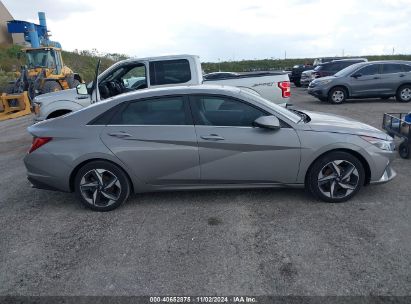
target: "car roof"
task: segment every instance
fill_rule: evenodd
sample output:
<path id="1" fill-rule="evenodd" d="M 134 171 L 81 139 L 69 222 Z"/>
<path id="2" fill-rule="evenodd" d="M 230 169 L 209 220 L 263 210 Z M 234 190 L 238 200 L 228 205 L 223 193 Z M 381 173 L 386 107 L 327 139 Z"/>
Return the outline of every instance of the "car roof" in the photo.
<path id="1" fill-rule="evenodd" d="M 130 97 L 141 98 L 145 98 L 159 96 L 169 95 L 190 94 L 221 94 L 234 95 L 239 94 L 242 90 L 241 88 L 229 86 L 217 85 L 210 85 L 203 84 L 199 85 L 195 85 L 177 86 L 157 88 L 139 90 L 119 95 L 117 100 L 129 99 Z M 116 96 L 113 98 L 117 99 Z"/>

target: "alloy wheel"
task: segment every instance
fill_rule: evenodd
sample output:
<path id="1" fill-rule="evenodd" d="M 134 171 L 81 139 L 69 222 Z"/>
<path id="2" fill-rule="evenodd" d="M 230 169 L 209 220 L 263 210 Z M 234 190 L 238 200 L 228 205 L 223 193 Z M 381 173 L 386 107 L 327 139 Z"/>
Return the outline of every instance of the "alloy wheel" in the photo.
<path id="1" fill-rule="evenodd" d="M 402 100 L 407 101 L 411 100 L 411 88 L 410 88 L 407 87 L 402 90 L 401 89 L 400 95 Z"/>
<path id="2" fill-rule="evenodd" d="M 345 98 L 345 94 L 344 92 L 340 90 L 337 90 L 333 92 L 332 97 L 333 102 L 337 103 L 341 103 L 344 99 Z"/>
<path id="3" fill-rule="evenodd" d="M 327 163 L 320 171 L 318 175 L 318 187 L 322 194 L 330 198 L 335 199 L 339 199 L 344 198 L 351 194 L 357 188 L 360 179 L 358 170 L 351 162 L 344 160 L 334 160 L 334 161 Z"/>
<path id="4" fill-rule="evenodd" d="M 112 205 L 117 202 L 120 197 L 121 193 L 121 185 L 119 180 L 117 176 L 110 171 L 103 169 L 92 169 L 82 176 L 80 183 L 80 190 L 81 194 L 86 201 L 90 204 L 96 206 L 102 206 L 107 207 Z"/>

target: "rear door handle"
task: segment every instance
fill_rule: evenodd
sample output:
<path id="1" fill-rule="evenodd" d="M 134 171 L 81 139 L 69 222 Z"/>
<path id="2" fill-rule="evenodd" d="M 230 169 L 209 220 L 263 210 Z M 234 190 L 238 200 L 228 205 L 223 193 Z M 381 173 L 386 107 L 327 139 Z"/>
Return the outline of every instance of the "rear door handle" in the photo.
<path id="1" fill-rule="evenodd" d="M 380 77 L 375 77 L 372 79 L 380 79 Z"/>
<path id="2" fill-rule="evenodd" d="M 108 135 L 112 137 L 123 138 L 127 138 L 132 136 L 132 135 L 122 131 L 118 132 L 108 133 Z"/>
<path id="3" fill-rule="evenodd" d="M 400 74 L 399 77 L 405 77 L 405 75 L 404 74 Z"/>
<path id="4" fill-rule="evenodd" d="M 206 140 L 210 140 L 219 141 L 224 140 L 224 138 L 216 134 L 211 134 L 207 136 L 201 136 L 202 139 Z"/>

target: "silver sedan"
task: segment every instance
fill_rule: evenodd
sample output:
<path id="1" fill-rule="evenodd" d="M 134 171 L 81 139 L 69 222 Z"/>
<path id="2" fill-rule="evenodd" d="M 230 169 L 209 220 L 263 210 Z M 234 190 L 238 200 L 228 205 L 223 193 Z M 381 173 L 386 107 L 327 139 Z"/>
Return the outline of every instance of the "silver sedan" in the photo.
<path id="1" fill-rule="evenodd" d="M 28 173 L 28 178 L 35 187 L 76 193 L 83 204 L 93 210 L 104 211 L 112 210 L 125 202 L 131 193 L 189 189 L 258 188 L 283 186 L 308 188 L 315 197 L 326 202 L 343 202 L 354 196 L 364 185 L 389 181 L 396 175 L 390 165 L 394 157 L 394 145 L 391 137 L 368 125 L 335 115 L 305 111 L 290 110 L 273 104 L 253 93 L 237 88 L 205 86 L 176 87 L 135 92 L 101 102 L 71 114 L 36 124 L 27 129 L 33 136 L 33 144 L 24 160 Z"/>

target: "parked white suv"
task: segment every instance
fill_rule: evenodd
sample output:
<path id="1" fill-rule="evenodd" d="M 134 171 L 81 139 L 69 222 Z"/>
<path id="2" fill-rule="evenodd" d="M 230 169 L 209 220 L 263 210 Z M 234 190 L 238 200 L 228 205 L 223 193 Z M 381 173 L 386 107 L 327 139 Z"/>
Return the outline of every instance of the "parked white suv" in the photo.
<path id="1" fill-rule="evenodd" d="M 87 85 L 81 84 L 75 89 L 66 90 L 37 96 L 34 100 L 35 122 L 60 116 L 88 106 L 93 103 L 121 94 L 142 89 L 183 85 L 197 85 L 203 83 L 202 71 L 199 57 L 194 55 L 178 55 L 136 59 L 130 59 L 118 62 L 97 76 L 95 81 Z M 264 73 L 243 73 L 234 78 L 204 81 L 204 83 L 211 84 L 233 86 L 244 88 L 251 92 L 255 93 L 274 103 L 286 105 L 290 92 L 290 85 L 288 75 L 283 72 L 268 72 Z"/>

